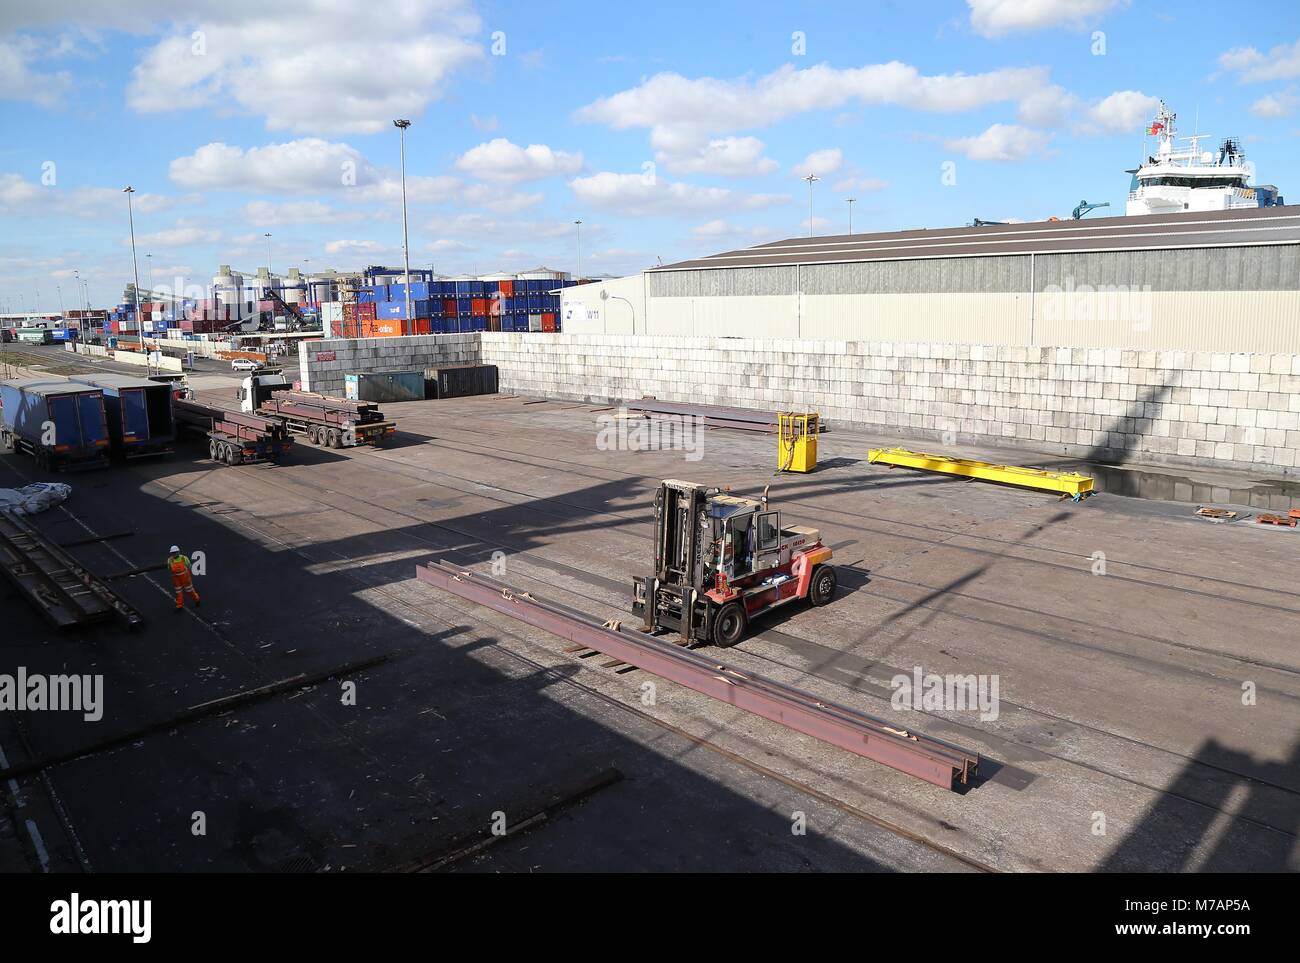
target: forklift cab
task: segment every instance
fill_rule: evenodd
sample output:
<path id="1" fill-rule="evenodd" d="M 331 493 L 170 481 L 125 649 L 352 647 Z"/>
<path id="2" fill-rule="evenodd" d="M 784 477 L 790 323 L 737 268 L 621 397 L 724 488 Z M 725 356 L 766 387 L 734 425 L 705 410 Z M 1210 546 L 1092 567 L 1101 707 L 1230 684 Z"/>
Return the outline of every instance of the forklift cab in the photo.
<path id="1" fill-rule="evenodd" d="M 722 549 L 721 559 L 717 560 L 718 570 L 728 582 L 775 567 L 781 563 L 781 536 L 780 515 L 778 511 L 758 512 L 738 510 L 724 520 L 720 542 Z"/>

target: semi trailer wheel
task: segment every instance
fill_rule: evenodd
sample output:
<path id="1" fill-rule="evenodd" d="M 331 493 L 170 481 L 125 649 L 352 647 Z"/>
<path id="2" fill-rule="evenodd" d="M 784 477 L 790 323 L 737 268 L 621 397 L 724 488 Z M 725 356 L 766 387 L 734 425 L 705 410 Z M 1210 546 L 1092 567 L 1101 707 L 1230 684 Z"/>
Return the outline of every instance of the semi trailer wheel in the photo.
<path id="1" fill-rule="evenodd" d="M 218 444 L 215 439 L 210 439 L 209 444 L 209 455 L 210 459 L 215 461 L 219 460 L 218 449 Z"/>
<path id="2" fill-rule="evenodd" d="M 813 574 L 809 591 L 809 600 L 813 606 L 824 606 L 832 600 L 837 586 L 837 578 L 834 568 L 829 565 L 819 565 Z"/>
<path id="3" fill-rule="evenodd" d="M 740 641 L 744 634 L 747 621 L 744 607 L 738 602 L 731 602 L 722 606 L 714 616 L 713 629 L 713 640 L 716 645 L 723 648 L 732 647 Z"/>
<path id="4" fill-rule="evenodd" d="M 340 434 L 337 429 L 331 428 L 328 432 L 328 441 L 329 447 L 336 449 L 341 449 L 342 447 Z"/>

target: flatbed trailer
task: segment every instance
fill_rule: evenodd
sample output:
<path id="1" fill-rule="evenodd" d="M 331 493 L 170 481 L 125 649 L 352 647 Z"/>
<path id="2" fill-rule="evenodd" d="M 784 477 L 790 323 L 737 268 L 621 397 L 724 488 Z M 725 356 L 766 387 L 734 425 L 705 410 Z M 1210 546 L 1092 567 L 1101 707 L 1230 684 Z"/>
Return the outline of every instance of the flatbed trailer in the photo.
<path id="1" fill-rule="evenodd" d="M 206 437 L 209 445 L 209 456 L 215 461 L 231 465 L 276 461 L 288 454 L 292 447 L 292 438 L 283 420 L 228 410 L 191 400 L 175 399 L 173 405 L 178 430 L 183 434 Z"/>
<path id="2" fill-rule="evenodd" d="M 396 423 L 385 419 L 375 403 L 354 401 L 299 391 L 277 391 L 258 405 L 257 414 L 282 420 L 292 432 L 302 435 L 316 445 L 335 448 L 344 448 L 365 445 L 377 446 L 396 431 Z"/>

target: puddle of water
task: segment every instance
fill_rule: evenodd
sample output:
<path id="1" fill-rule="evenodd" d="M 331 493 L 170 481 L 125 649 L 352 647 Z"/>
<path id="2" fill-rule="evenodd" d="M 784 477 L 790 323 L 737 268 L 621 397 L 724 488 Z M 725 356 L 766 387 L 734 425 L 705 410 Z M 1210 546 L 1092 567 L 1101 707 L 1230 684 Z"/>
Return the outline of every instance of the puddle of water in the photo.
<path id="1" fill-rule="evenodd" d="M 1294 508 L 1300 508 L 1300 481 L 1285 479 L 1195 479 L 1166 472 L 1103 464 L 1091 464 L 1080 467 L 1079 471 L 1093 476 L 1096 490 L 1123 496 L 1172 501 L 1200 505 L 1236 505 L 1283 513 Z"/>

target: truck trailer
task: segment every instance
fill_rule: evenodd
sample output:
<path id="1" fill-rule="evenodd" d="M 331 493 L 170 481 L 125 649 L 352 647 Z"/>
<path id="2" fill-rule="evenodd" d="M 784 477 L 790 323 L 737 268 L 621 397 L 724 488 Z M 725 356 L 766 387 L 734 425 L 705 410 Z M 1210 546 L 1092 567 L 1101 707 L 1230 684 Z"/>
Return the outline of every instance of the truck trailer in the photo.
<path id="1" fill-rule="evenodd" d="M 102 389 L 113 456 L 121 458 L 135 458 L 168 453 L 177 434 L 172 407 L 172 390 L 169 385 L 153 380 L 118 374 L 72 375 L 70 381 Z"/>
<path id="2" fill-rule="evenodd" d="M 305 437 L 314 444 L 334 448 L 342 448 L 369 445 L 377 446 L 396 431 L 395 423 L 384 419 L 382 412 L 375 403 L 338 398 L 296 390 L 280 373 L 252 374 L 244 380 L 239 395 L 243 412 L 282 420 L 291 432 Z"/>
<path id="3" fill-rule="evenodd" d="M 278 460 L 291 450 L 292 438 L 284 422 L 279 419 L 232 411 L 191 400 L 177 398 L 173 402 L 175 416 L 179 431 L 184 434 L 206 438 L 208 445 L 209 456 L 215 461 L 229 465 L 236 465 Z"/>
<path id="4" fill-rule="evenodd" d="M 30 452 L 41 469 L 54 471 L 63 468 L 95 468 L 109 463 L 110 439 L 102 389 L 69 381 L 45 381 L 38 379 L 13 379 L 0 384 L 0 441 L 6 448 Z"/>

